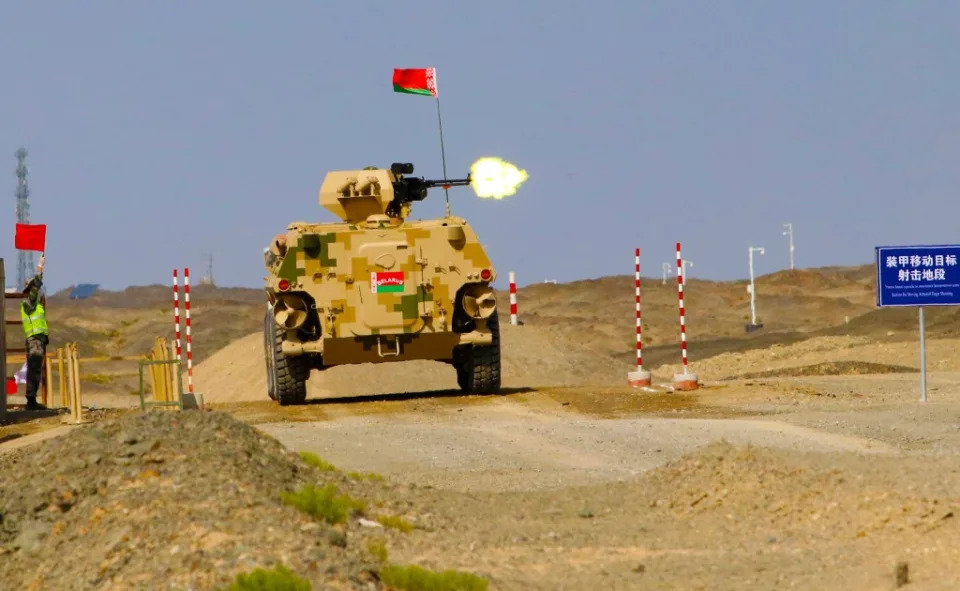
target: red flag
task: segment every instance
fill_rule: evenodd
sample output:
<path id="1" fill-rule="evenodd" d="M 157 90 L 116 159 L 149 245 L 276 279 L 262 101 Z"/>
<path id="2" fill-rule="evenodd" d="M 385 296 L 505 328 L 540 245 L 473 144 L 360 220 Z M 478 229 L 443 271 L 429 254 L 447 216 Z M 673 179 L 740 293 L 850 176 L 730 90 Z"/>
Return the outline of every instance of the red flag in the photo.
<path id="1" fill-rule="evenodd" d="M 395 92 L 424 95 L 436 97 L 437 95 L 435 68 L 408 69 L 394 69 L 392 83 Z"/>
<path id="2" fill-rule="evenodd" d="M 45 244 L 46 224 L 26 224 L 16 223 L 15 248 L 22 250 L 45 251 Z"/>

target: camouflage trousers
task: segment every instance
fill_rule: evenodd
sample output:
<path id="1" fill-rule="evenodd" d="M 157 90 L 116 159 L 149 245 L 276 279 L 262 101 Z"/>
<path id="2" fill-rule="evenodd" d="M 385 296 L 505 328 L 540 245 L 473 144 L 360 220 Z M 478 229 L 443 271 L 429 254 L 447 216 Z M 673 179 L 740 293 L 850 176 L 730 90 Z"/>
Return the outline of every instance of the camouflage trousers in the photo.
<path id="1" fill-rule="evenodd" d="M 39 336 L 31 337 L 26 340 L 27 372 L 26 397 L 29 399 L 36 398 L 41 383 L 42 375 L 42 371 L 45 358 L 45 350 L 47 339 L 43 334 Z"/>

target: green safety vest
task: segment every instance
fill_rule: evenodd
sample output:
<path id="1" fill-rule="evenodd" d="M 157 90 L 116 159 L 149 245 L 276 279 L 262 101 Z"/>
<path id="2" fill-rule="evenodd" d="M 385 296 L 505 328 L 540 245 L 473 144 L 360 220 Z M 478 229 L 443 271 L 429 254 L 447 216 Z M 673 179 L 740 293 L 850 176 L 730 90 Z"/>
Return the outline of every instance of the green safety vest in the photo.
<path id="1" fill-rule="evenodd" d="M 21 318 L 25 334 L 27 338 L 41 334 L 48 335 L 48 327 L 45 315 L 45 311 L 42 304 L 38 301 L 33 313 L 28 315 L 25 309 L 26 302 L 21 303 Z"/>

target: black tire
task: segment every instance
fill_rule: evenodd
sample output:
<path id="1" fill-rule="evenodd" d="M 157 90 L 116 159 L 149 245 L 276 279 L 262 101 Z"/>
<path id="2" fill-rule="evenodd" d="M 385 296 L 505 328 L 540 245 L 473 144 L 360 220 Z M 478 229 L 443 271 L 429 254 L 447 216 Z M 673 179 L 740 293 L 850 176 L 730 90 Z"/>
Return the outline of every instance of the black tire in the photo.
<path id="1" fill-rule="evenodd" d="M 264 354 L 266 369 L 267 392 L 269 397 L 273 400 L 277 400 L 276 391 L 276 383 L 274 366 L 273 361 L 274 339 L 274 328 L 275 323 L 270 308 L 265 313 L 263 332 L 264 334 Z"/>
<path id="2" fill-rule="evenodd" d="M 499 324 L 497 310 L 488 318 L 487 325 L 493 336 L 493 344 L 483 346 L 473 346 L 465 353 L 462 363 L 457 367 L 458 383 L 461 389 L 467 393 L 494 393 L 499 392 L 501 385 L 501 365 Z"/>
<path id="3" fill-rule="evenodd" d="M 307 392 L 306 385 L 310 370 L 306 357 L 288 357 L 282 353 L 283 331 L 271 318 L 271 328 L 266 332 L 273 337 L 269 350 L 272 367 L 268 375 L 268 385 L 272 377 L 274 387 L 274 396 L 281 406 L 305 403 Z"/>

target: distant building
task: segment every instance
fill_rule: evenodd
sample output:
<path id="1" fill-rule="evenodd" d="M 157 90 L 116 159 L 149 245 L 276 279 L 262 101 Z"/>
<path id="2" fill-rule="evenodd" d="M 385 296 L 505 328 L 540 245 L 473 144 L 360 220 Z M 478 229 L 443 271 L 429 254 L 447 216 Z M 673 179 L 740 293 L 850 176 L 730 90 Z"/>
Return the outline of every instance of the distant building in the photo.
<path id="1" fill-rule="evenodd" d="M 80 284 L 72 289 L 69 295 L 69 299 L 86 299 L 95 294 L 99 286 L 98 284 Z"/>

